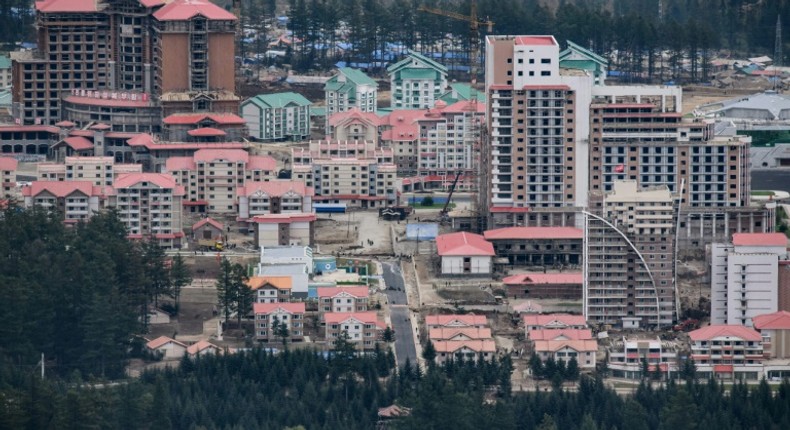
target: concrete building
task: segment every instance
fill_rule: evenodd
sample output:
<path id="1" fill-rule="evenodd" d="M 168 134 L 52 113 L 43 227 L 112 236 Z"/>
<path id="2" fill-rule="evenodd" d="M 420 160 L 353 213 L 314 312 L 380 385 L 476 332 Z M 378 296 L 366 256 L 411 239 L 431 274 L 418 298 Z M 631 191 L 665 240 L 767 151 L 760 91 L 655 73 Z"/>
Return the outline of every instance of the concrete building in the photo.
<path id="1" fill-rule="evenodd" d="M 206 217 L 192 225 L 192 238 L 194 241 L 205 240 L 211 240 L 217 242 L 223 242 L 225 235 L 225 226 L 221 223 L 209 217 Z"/>
<path id="2" fill-rule="evenodd" d="M 0 151 L 3 155 L 20 154 L 24 154 L 28 156 L 35 155 L 41 160 L 45 159 L 51 146 L 58 142 L 61 138 L 59 128 L 52 126 L 0 126 Z"/>
<path id="3" fill-rule="evenodd" d="M 18 194 L 16 173 L 18 165 L 18 161 L 16 159 L 8 157 L 0 157 L 0 187 L 2 187 L 2 195 L 0 195 L 0 199 L 7 199 L 11 197 L 14 197 Z"/>
<path id="4" fill-rule="evenodd" d="M 566 272 L 562 273 L 531 273 L 514 275 L 505 277 L 502 281 L 507 291 L 507 296 L 516 298 L 554 299 L 577 300 L 581 300 L 583 296 L 583 274 L 580 272 Z"/>
<path id="5" fill-rule="evenodd" d="M 736 233 L 729 244 L 716 243 L 711 246 L 711 323 L 753 326 L 752 319 L 758 315 L 768 314 L 779 310 L 779 281 L 780 261 L 788 261 L 788 239 L 783 233 Z"/>
<path id="6" fill-rule="evenodd" d="M 378 84 L 363 72 L 354 68 L 343 67 L 325 83 L 324 89 L 325 97 L 326 113 L 328 117 L 339 112 L 344 112 L 354 108 L 358 109 L 362 112 L 368 112 L 375 113 L 377 106 L 377 92 Z"/>
<path id="7" fill-rule="evenodd" d="M 454 341 L 476 340 L 493 339 L 491 329 L 487 327 L 452 328 L 450 327 L 441 327 L 439 328 L 434 328 L 429 330 L 429 339 L 433 341 L 441 340 Z"/>
<path id="8" fill-rule="evenodd" d="M 677 345 L 668 341 L 663 341 L 659 338 L 630 338 L 624 337 L 620 340 L 614 341 L 608 349 L 609 360 L 608 365 L 610 371 L 614 377 L 633 379 L 644 379 L 643 370 L 643 363 L 647 361 L 649 372 L 656 373 L 656 367 L 664 374 L 669 375 L 678 371 Z"/>
<path id="9" fill-rule="evenodd" d="M 279 214 L 270 214 L 255 216 L 250 219 L 248 223 L 254 225 L 254 246 L 258 247 L 285 246 L 312 246 L 314 243 L 314 230 L 313 225 L 317 218 L 314 213 L 281 213 Z"/>
<path id="10" fill-rule="evenodd" d="M 95 186 L 92 182 L 85 181 L 55 182 L 44 181 L 33 181 L 30 185 L 22 188 L 22 194 L 25 208 L 36 206 L 62 213 L 67 224 L 71 224 L 86 220 L 107 206 L 109 197 L 114 193 L 112 187 Z"/>
<path id="11" fill-rule="evenodd" d="M 674 246 L 675 230 L 674 199 L 666 186 L 653 189 L 639 189 L 635 180 L 615 182 L 613 191 L 604 197 L 604 211 L 599 215 L 585 212 L 584 275 L 584 314 L 590 323 L 609 325 L 625 328 L 642 328 L 655 329 L 671 325 L 676 320 L 677 300 L 675 281 L 675 255 Z"/>
<path id="12" fill-rule="evenodd" d="M 458 232 L 437 236 L 436 239 L 437 253 L 441 260 L 441 275 L 477 275 L 490 276 L 492 272 L 492 261 L 495 254 L 493 246 L 480 235 L 466 232 Z"/>
<path id="13" fill-rule="evenodd" d="M 767 359 L 786 359 L 790 358 L 790 312 L 786 311 L 780 311 L 772 313 L 759 315 L 753 318 L 753 324 L 755 329 L 761 333 L 764 352 Z"/>
<path id="14" fill-rule="evenodd" d="M 114 182 L 113 186 L 116 196 L 115 206 L 118 211 L 120 220 L 126 226 L 129 239 L 154 239 L 164 248 L 180 248 L 184 238 L 182 219 L 183 215 L 182 200 L 185 194 L 184 188 L 178 185 L 172 175 L 148 173 L 132 173 L 119 176 Z"/>
<path id="15" fill-rule="evenodd" d="M 187 192 L 186 201 L 192 211 L 214 213 L 239 213 L 238 196 L 239 190 L 248 183 L 266 181 L 277 177 L 277 162 L 269 156 L 256 156 L 240 149 L 202 149 L 197 151 L 190 157 L 171 157 L 166 160 L 165 172 L 172 174 L 176 179 L 177 183 L 185 188 Z"/>
<path id="16" fill-rule="evenodd" d="M 94 156 L 92 157 L 65 157 L 64 164 L 44 163 L 37 164 L 37 179 L 43 181 L 88 181 L 97 186 L 112 186 L 114 181 L 119 175 L 131 173 L 142 173 L 142 166 L 135 164 L 116 164 L 113 157 L 109 157 Z"/>
<path id="17" fill-rule="evenodd" d="M 697 376 L 702 378 L 711 377 L 722 379 L 758 380 L 762 374 L 763 370 L 764 353 L 761 334 L 753 329 L 739 325 L 711 325 L 688 333 L 691 339 L 691 357 L 696 367 Z"/>
<path id="18" fill-rule="evenodd" d="M 319 303 L 319 312 L 334 312 L 338 313 L 349 312 L 365 312 L 368 310 L 369 294 L 368 287 L 362 286 L 360 287 L 321 287 L 317 288 L 317 292 Z"/>
<path id="19" fill-rule="evenodd" d="M 730 120 L 742 127 L 746 124 L 760 124 L 765 125 L 782 123 L 787 124 L 790 119 L 790 97 L 772 90 L 767 90 L 747 97 L 740 96 L 727 100 L 714 102 L 701 106 L 699 113 L 707 117 Z"/>
<path id="20" fill-rule="evenodd" d="M 582 330 L 587 329 L 587 325 L 584 316 L 556 313 L 558 314 L 541 314 L 525 315 L 522 317 L 527 336 L 531 331 L 542 330 L 559 329 Z"/>
<path id="21" fill-rule="evenodd" d="M 484 238 L 492 243 L 498 257 L 507 258 L 512 265 L 543 266 L 564 266 L 581 264 L 583 234 L 583 230 L 573 227 L 507 227 L 484 231 Z"/>
<path id="22" fill-rule="evenodd" d="M 376 343 L 381 339 L 381 334 L 386 327 L 385 323 L 379 320 L 376 312 L 332 312 L 324 313 L 322 317 L 325 324 L 325 338 L 328 342 L 332 342 L 343 332 L 347 333 L 350 342 L 359 350 L 373 350 Z"/>
<path id="23" fill-rule="evenodd" d="M 292 279 L 290 276 L 251 276 L 246 284 L 255 292 L 256 303 L 287 303 L 291 301 Z"/>
<path id="24" fill-rule="evenodd" d="M 392 93 L 391 105 L 392 109 L 424 109 L 432 107 L 435 103 L 444 93 L 447 86 L 447 68 L 440 64 L 414 51 L 409 51 L 406 58 L 388 67 L 387 72 L 390 78 L 390 85 Z"/>
<path id="25" fill-rule="evenodd" d="M 298 303 L 253 303 L 253 311 L 255 318 L 255 338 L 260 342 L 280 342 L 281 340 L 276 331 L 276 324 L 284 325 L 288 330 L 289 335 L 288 342 L 301 342 L 304 338 L 305 310 L 305 303 L 302 302 Z"/>
<path id="26" fill-rule="evenodd" d="M 312 203 L 314 192 L 311 187 L 306 186 L 304 182 L 287 180 L 272 180 L 263 182 L 249 182 L 237 189 L 238 199 L 238 219 L 245 220 L 258 216 L 270 214 L 290 214 L 309 213 L 313 212 Z"/>
<path id="27" fill-rule="evenodd" d="M 587 370 L 595 369 L 596 361 L 596 356 L 598 349 L 597 341 L 593 339 L 579 339 L 567 338 L 563 334 L 554 339 L 541 339 L 532 341 L 534 351 L 540 359 L 544 362 L 550 358 L 557 362 L 561 360 L 567 364 L 570 360 L 575 358 L 580 369 Z"/>
<path id="28" fill-rule="evenodd" d="M 245 120 L 233 113 L 212 113 L 201 112 L 197 113 L 182 113 L 170 115 L 163 119 L 162 137 L 168 141 L 188 141 L 195 138 L 199 141 L 240 141 L 249 136 Z"/>
<path id="29" fill-rule="evenodd" d="M 434 329 L 449 328 L 455 329 L 468 328 L 476 328 L 483 329 L 488 327 L 487 319 L 485 315 L 466 314 L 462 315 L 425 315 L 425 323 L 426 327 L 429 331 Z"/>
<path id="30" fill-rule="evenodd" d="M 243 102 L 241 107 L 242 117 L 247 123 L 250 137 L 258 140 L 267 141 L 287 140 L 300 141 L 310 137 L 310 101 L 300 94 L 289 92 L 285 93 L 263 94 L 251 98 Z"/>
<path id="31" fill-rule="evenodd" d="M 566 40 L 567 48 L 559 54 L 559 64 L 561 68 L 585 70 L 593 76 L 593 82 L 595 86 L 604 85 L 608 70 L 608 60 L 581 46 L 569 40 Z"/>
<path id="32" fill-rule="evenodd" d="M 307 246 L 261 246 L 261 257 L 256 272 L 257 276 L 287 276 L 291 277 L 292 287 L 292 297 L 299 299 L 306 299 L 308 294 L 308 281 L 310 276 L 313 272 L 313 252 L 311 248 Z"/>
<path id="33" fill-rule="evenodd" d="M 496 353 L 496 345 L 493 339 L 481 339 L 477 340 L 439 340 L 431 341 L 436 351 L 436 356 L 435 360 L 438 365 L 443 365 L 447 360 L 452 360 L 456 362 L 471 361 L 477 362 L 478 360 L 491 361 Z"/>
<path id="34" fill-rule="evenodd" d="M 345 203 L 350 207 L 377 208 L 394 204 L 397 198 L 396 170 L 391 149 L 378 147 L 373 141 L 355 141 L 345 142 L 323 141 L 311 141 L 308 148 L 292 148 L 293 178 L 304 182 L 315 191 L 314 201 L 328 203 Z"/>
<path id="35" fill-rule="evenodd" d="M 327 138 L 336 141 L 369 141 L 378 142 L 379 138 L 379 128 L 381 121 L 380 117 L 374 112 L 364 112 L 355 107 L 351 109 L 329 115 L 326 123 L 327 127 Z"/>

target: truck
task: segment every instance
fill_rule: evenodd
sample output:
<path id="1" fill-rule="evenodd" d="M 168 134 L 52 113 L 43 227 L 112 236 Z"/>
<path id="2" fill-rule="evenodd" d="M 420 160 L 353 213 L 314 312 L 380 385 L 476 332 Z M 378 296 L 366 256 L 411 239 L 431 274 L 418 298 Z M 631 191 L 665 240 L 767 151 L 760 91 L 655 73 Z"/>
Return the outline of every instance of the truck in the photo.
<path id="1" fill-rule="evenodd" d="M 215 240 L 209 239 L 202 239 L 198 241 L 198 249 L 205 251 L 221 251 L 224 249 L 224 245 L 222 241 Z"/>

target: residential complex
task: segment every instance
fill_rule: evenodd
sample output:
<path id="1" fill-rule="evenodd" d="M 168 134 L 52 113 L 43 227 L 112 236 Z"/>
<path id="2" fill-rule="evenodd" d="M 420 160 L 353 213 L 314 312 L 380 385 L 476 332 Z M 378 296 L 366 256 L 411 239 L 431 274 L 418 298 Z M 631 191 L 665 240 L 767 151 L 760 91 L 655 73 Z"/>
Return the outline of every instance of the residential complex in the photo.
<path id="1" fill-rule="evenodd" d="M 317 293 L 319 304 L 319 312 L 326 313 L 346 313 L 365 312 L 368 310 L 369 294 L 368 287 L 363 286 L 357 287 L 321 287 L 317 288 Z"/>
<path id="2" fill-rule="evenodd" d="M 450 360 L 458 362 L 470 360 L 475 361 L 480 360 L 491 361 L 496 354 L 496 345 L 493 339 L 491 330 L 487 325 L 487 321 L 484 316 L 468 315 L 429 315 L 425 317 L 429 336 L 428 341 L 432 343 L 436 352 L 436 364 L 442 364 Z"/>
<path id="3" fill-rule="evenodd" d="M 182 200 L 185 194 L 184 188 L 178 184 L 172 176 L 166 174 L 144 173 L 131 173 L 119 176 L 113 183 L 117 201 L 116 206 L 120 219 L 127 229 L 129 237 L 135 239 L 155 239 L 163 248 L 180 248 L 184 237 L 183 226 Z"/>
<path id="4" fill-rule="evenodd" d="M 2 194 L 0 195 L 0 199 L 6 199 L 15 196 L 17 192 L 16 178 L 18 163 L 16 159 L 8 157 L 0 157 L 0 187 L 2 187 Z"/>
<path id="5" fill-rule="evenodd" d="M 305 303 L 301 302 L 299 303 L 253 303 L 253 310 L 255 321 L 255 339 L 261 342 L 278 342 L 282 340 L 280 333 L 276 328 L 284 326 L 287 330 L 289 336 L 285 339 L 289 342 L 296 342 L 304 340 L 305 308 Z"/>
<path id="6" fill-rule="evenodd" d="M 39 163 L 37 166 L 37 176 L 39 181 L 88 181 L 97 186 L 111 186 L 116 178 L 120 175 L 130 173 L 142 173 L 142 166 L 138 164 L 116 164 L 113 157 L 65 157 L 64 164 L 48 163 Z"/>
<path id="7" fill-rule="evenodd" d="M 325 338 L 328 342 L 332 342 L 343 333 L 348 334 L 348 339 L 358 350 L 373 350 L 376 343 L 380 340 L 381 334 L 386 326 L 383 321 L 379 320 L 376 312 L 331 312 L 323 314 L 323 321 L 325 324 Z"/>
<path id="8" fill-rule="evenodd" d="M 249 129 L 249 136 L 257 140 L 267 141 L 290 140 L 299 141 L 310 137 L 310 102 L 302 95 L 291 92 L 285 93 L 263 94 L 251 98 L 243 102 L 241 106 L 242 117 L 246 122 Z"/>
<path id="9" fill-rule="evenodd" d="M 292 278 L 289 276 L 251 276 L 247 282 L 247 284 L 255 293 L 256 298 L 255 303 L 287 303 L 291 301 Z"/>
<path id="10" fill-rule="evenodd" d="M 654 374 L 658 371 L 664 374 L 670 374 L 679 371 L 677 345 L 672 342 L 662 341 L 659 337 L 641 338 L 634 338 L 625 337 L 612 343 L 608 351 L 609 360 L 608 366 L 613 376 L 634 379 L 641 379 L 647 377 L 643 373 L 645 368 L 643 363 L 647 363 L 647 370 Z"/>
<path id="11" fill-rule="evenodd" d="M 492 260 L 495 254 L 492 244 L 485 240 L 483 236 L 467 232 L 458 232 L 436 236 L 437 255 L 441 258 L 440 271 L 441 275 L 491 275 L 493 268 Z"/>
<path id="12" fill-rule="evenodd" d="M 86 220 L 99 211 L 107 204 L 110 190 L 104 187 L 96 186 L 91 182 L 85 181 L 55 182 L 33 181 L 30 186 L 21 188 L 25 208 L 36 206 L 46 209 L 57 211 L 63 214 L 65 223 L 73 223 Z"/>
<path id="13" fill-rule="evenodd" d="M 758 380 L 763 371 L 764 352 L 761 334 L 753 329 L 739 325 L 711 325 L 689 333 L 691 340 L 691 358 L 694 362 L 697 374 L 701 377 L 714 377 L 721 379 Z"/>
<path id="14" fill-rule="evenodd" d="M 444 94 L 447 87 L 447 75 L 448 71 L 446 67 L 414 51 L 409 51 L 407 57 L 387 68 L 387 72 L 390 78 L 390 85 L 392 93 L 391 105 L 393 109 L 423 109 L 432 107 L 439 98 Z"/>
<path id="15" fill-rule="evenodd" d="M 377 92 L 378 84 L 363 72 L 359 70 L 345 67 L 338 69 L 338 72 L 329 79 L 324 86 L 326 110 L 327 117 L 335 113 L 348 111 L 353 108 L 357 108 L 360 112 L 375 112 L 377 107 Z"/>

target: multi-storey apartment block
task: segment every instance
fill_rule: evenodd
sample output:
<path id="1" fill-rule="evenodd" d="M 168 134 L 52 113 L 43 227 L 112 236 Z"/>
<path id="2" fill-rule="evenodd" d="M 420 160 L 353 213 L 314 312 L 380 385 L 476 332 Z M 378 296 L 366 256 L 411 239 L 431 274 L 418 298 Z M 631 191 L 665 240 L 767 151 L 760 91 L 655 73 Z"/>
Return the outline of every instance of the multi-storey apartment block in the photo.
<path id="1" fill-rule="evenodd" d="M 382 332 L 386 326 L 383 321 L 379 320 L 376 312 L 331 312 L 323 314 L 323 320 L 325 324 L 325 337 L 330 343 L 344 332 L 348 334 L 349 340 L 352 343 L 360 350 L 371 350 L 379 340 Z"/>
<path id="2" fill-rule="evenodd" d="M 5 55 L 0 55 L 0 90 L 6 89 L 11 87 L 12 79 L 12 63 L 9 57 Z"/>
<path id="3" fill-rule="evenodd" d="M 312 212 L 312 200 L 314 193 L 311 187 L 306 186 L 304 182 L 287 180 L 273 180 L 265 182 L 249 182 L 244 186 L 238 188 L 238 218 L 243 221 L 254 217 L 272 214 L 296 214 Z"/>
<path id="4" fill-rule="evenodd" d="M 292 278 L 289 276 L 252 276 L 246 283 L 255 293 L 257 303 L 287 303 L 291 301 Z"/>
<path id="5" fill-rule="evenodd" d="M 130 173 L 142 173 L 142 166 L 137 164 L 115 164 L 113 157 L 65 157 L 65 164 L 43 163 L 37 164 L 37 176 L 39 181 L 89 181 L 96 185 L 111 186 L 116 178 L 120 175 Z"/>
<path id="6" fill-rule="evenodd" d="M 317 288 L 317 293 L 319 301 L 319 312 L 364 312 L 368 310 L 369 292 L 366 286 L 358 287 L 321 287 Z"/>
<path id="7" fill-rule="evenodd" d="M 0 199 L 6 199 L 14 196 L 17 194 L 16 189 L 16 173 L 18 165 L 18 161 L 16 159 L 8 157 L 0 157 L 0 187 L 2 187 L 2 195 L 0 195 Z"/>
<path id="8" fill-rule="evenodd" d="M 381 120 L 377 114 L 373 112 L 363 112 L 355 107 L 348 110 L 328 115 L 327 124 L 327 138 L 332 140 L 341 141 L 366 140 L 377 142 L 379 137 L 379 128 Z"/>
<path id="9" fill-rule="evenodd" d="M 779 265 L 788 261 L 788 238 L 782 233 L 733 233 L 731 244 L 713 243 L 711 250 L 711 323 L 753 326 L 753 318 L 759 315 L 779 311 L 779 299 L 780 273 L 784 271 Z"/>
<path id="10" fill-rule="evenodd" d="M 585 211 L 584 260 L 584 315 L 590 323 L 603 324 L 626 328 L 656 328 L 670 326 L 676 318 L 675 263 L 675 208 L 673 196 L 665 186 L 648 189 L 639 189 L 635 180 L 615 182 L 613 190 L 604 197 L 603 212 L 599 215 Z"/>
<path id="11" fill-rule="evenodd" d="M 396 170 L 391 149 L 377 147 L 375 143 L 370 141 L 335 142 L 331 141 L 311 141 L 308 148 L 292 148 L 293 172 L 295 179 L 305 181 L 306 185 L 315 189 L 315 201 L 334 203 L 343 202 L 352 206 L 366 208 L 374 208 L 386 206 L 394 203 L 397 197 Z"/>
<path id="12" fill-rule="evenodd" d="M 631 339 L 623 337 L 621 341 L 613 342 L 608 351 L 609 359 L 608 366 L 613 376 L 634 379 L 640 379 L 646 377 L 643 373 L 644 367 L 643 363 L 647 362 L 649 371 L 655 373 L 657 368 L 662 374 L 666 374 L 678 371 L 677 350 L 676 344 L 656 338 Z"/>
<path id="13" fill-rule="evenodd" d="M 56 182 L 40 181 L 33 181 L 31 185 L 22 188 L 22 195 L 24 199 L 24 207 L 31 207 L 36 206 L 46 209 L 58 211 L 63 214 L 65 222 L 69 224 L 86 220 L 106 206 L 108 197 L 113 193 L 112 187 L 101 187 L 87 181 Z"/>
<path id="14" fill-rule="evenodd" d="M 255 336 L 258 341 L 263 342 L 278 342 L 282 340 L 278 334 L 275 325 L 283 325 L 288 329 L 289 337 L 287 340 L 293 342 L 302 341 L 304 338 L 305 303 L 253 303 L 253 310 L 255 317 Z"/>
<path id="15" fill-rule="evenodd" d="M 180 247 L 184 237 L 182 225 L 182 200 L 185 194 L 184 187 L 178 185 L 172 175 L 149 173 L 133 173 L 121 175 L 117 178 L 113 185 L 116 195 L 116 206 L 121 221 L 125 224 L 130 238 L 137 239 L 154 239 L 164 248 L 176 248 Z"/>
<path id="16" fill-rule="evenodd" d="M 253 97 L 243 102 L 241 109 L 242 115 L 249 128 L 249 134 L 252 138 L 265 141 L 282 140 L 288 140 L 299 141 L 310 137 L 310 101 L 300 94 L 288 92 L 286 93 L 264 94 Z"/>
<path id="17" fill-rule="evenodd" d="M 735 379 L 758 380 L 763 368 L 764 352 L 760 333 L 751 328 L 738 325 L 711 325 L 689 333 L 691 340 L 691 358 L 694 362 L 698 377 L 713 377 L 721 379 Z"/>
<path id="18" fill-rule="evenodd" d="M 375 112 L 377 105 L 377 83 L 360 70 L 345 67 L 338 69 L 338 73 L 332 76 L 326 83 L 324 87 L 327 117 L 335 113 L 348 111 L 352 108 L 356 108 L 363 112 Z"/>
<path id="19" fill-rule="evenodd" d="M 260 182 L 276 178 L 276 162 L 273 158 L 266 156 L 254 156 L 243 150 L 239 149 L 218 150 L 212 149 L 204 149 L 196 151 L 192 157 L 171 157 L 166 160 L 165 170 L 176 178 L 177 183 L 185 188 L 187 192 L 186 202 L 192 207 L 204 207 L 208 213 L 233 213 L 239 210 L 237 199 L 239 189 L 249 182 Z"/>
<path id="20" fill-rule="evenodd" d="M 447 86 L 447 68 L 440 64 L 414 51 L 409 51 L 408 56 L 399 62 L 392 65 L 387 68 L 390 79 L 392 94 L 392 100 L 391 105 L 393 109 L 424 109 L 432 107 L 435 103 L 444 93 Z"/>

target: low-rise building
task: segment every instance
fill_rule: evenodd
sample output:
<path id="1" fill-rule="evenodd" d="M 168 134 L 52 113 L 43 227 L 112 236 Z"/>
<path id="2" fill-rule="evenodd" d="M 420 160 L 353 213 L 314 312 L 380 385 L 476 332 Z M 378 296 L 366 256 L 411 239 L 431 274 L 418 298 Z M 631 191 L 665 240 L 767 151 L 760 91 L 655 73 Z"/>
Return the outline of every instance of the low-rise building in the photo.
<path id="1" fill-rule="evenodd" d="M 557 329 L 578 329 L 582 330 L 588 328 L 584 316 L 578 315 L 564 314 L 558 313 L 556 314 L 532 314 L 523 316 L 523 320 L 527 335 L 534 330 Z"/>
<path id="2" fill-rule="evenodd" d="M 425 318 L 425 323 L 428 330 L 440 328 L 487 328 L 488 324 L 486 317 L 483 315 L 468 314 L 458 315 L 451 314 L 449 315 L 427 315 Z"/>
<path id="3" fill-rule="evenodd" d="M 326 82 L 324 87 L 326 108 L 328 116 L 339 112 L 343 112 L 356 108 L 363 112 L 375 112 L 377 105 L 377 92 L 378 84 L 363 72 L 359 70 L 347 67 L 343 67 Z"/>
<path id="4" fill-rule="evenodd" d="M 374 112 L 364 112 L 356 108 L 353 108 L 344 112 L 339 112 L 328 115 L 326 124 L 327 128 L 326 132 L 327 138 L 337 141 L 354 141 L 354 140 L 378 142 L 379 136 L 378 128 L 381 123 L 380 117 Z"/>
<path id="5" fill-rule="evenodd" d="M 305 303 L 302 302 L 298 303 L 253 303 L 253 310 L 255 317 L 255 336 L 258 341 L 263 342 L 278 342 L 282 340 L 278 333 L 276 325 L 284 325 L 288 330 L 288 341 L 295 342 L 302 341 L 304 338 Z"/>
<path id="6" fill-rule="evenodd" d="M 152 173 L 132 173 L 120 175 L 114 182 L 116 201 L 115 205 L 119 218 L 127 229 L 129 238 L 136 239 L 155 239 L 163 248 L 180 248 L 184 237 L 182 222 L 182 200 L 185 194 L 184 187 L 178 185 L 172 175 Z"/>
<path id="7" fill-rule="evenodd" d="M 564 273 L 528 273 L 509 276 L 503 279 L 503 283 L 507 290 L 507 295 L 516 298 L 564 299 L 573 300 L 578 300 L 582 299 L 583 291 L 583 274 L 580 272 L 566 272 Z"/>
<path id="8" fill-rule="evenodd" d="M 368 310 L 369 296 L 369 291 L 367 286 L 361 286 L 357 287 L 321 287 L 317 288 L 317 293 L 319 301 L 319 312 L 333 312 L 338 313 L 347 312 L 364 312 Z"/>
<path id="9" fill-rule="evenodd" d="M 790 312 L 786 311 L 779 311 L 772 313 L 755 316 L 752 321 L 755 329 L 760 332 L 762 339 L 762 343 L 765 356 L 769 359 L 786 359 L 790 358 Z"/>
<path id="10" fill-rule="evenodd" d="M 246 283 L 255 294 L 255 301 L 258 303 L 287 303 L 291 301 L 292 280 L 291 276 L 251 276 Z"/>
<path id="11" fill-rule="evenodd" d="M 300 94 L 289 92 L 284 93 L 262 94 L 251 98 L 243 102 L 241 106 L 242 117 L 246 122 L 249 129 L 249 134 L 252 138 L 265 141 L 286 140 L 299 141 L 310 137 L 310 101 Z"/>
<path id="12" fill-rule="evenodd" d="M 24 206 L 28 208 L 35 206 L 63 213 L 65 223 L 74 223 L 87 220 L 106 206 L 108 198 L 114 193 L 112 187 L 98 187 L 87 181 L 56 182 L 42 181 L 33 181 L 30 185 L 22 188 L 22 194 L 24 201 Z"/>
<path id="13" fill-rule="evenodd" d="M 0 198 L 7 198 L 16 196 L 17 192 L 16 180 L 16 173 L 18 165 L 18 161 L 16 159 L 8 157 L 0 157 L 0 186 L 2 186 L 2 194 Z"/>
<path id="14" fill-rule="evenodd" d="M 558 339 L 554 340 L 539 340 L 533 341 L 533 345 L 534 351 L 541 360 L 545 361 L 552 357 L 556 362 L 561 360 L 566 363 L 575 358 L 580 369 L 594 369 L 596 364 L 596 356 L 598 348 L 597 341 L 593 339 L 581 340 Z"/>
<path id="15" fill-rule="evenodd" d="M 146 348 L 149 353 L 154 354 L 166 359 L 179 359 L 183 357 L 187 349 L 187 345 L 181 342 L 166 336 L 161 336 L 146 343 Z"/>
<path id="16" fill-rule="evenodd" d="M 448 71 L 446 67 L 414 51 L 409 51 L 406 58 L 388 67 L 387 72 L 390 78 L 392 97 L 391 105 L 393 109 L 422 109 L 432 107 L 435 103 L 444 93 L 447 86 L 447 77 Z"/>
<path id="17" fill-rule="evenodd" d="M 290 276 L 292 284 L 292 297 L 298 299 L 306 299 L 308 294 L 308 285 L 309 277 L 313 270 L 313 252 L 311 248 L 307 246 L 275 246 L 269 247 L 263 246 L 261 249 L 261 256 L 256 273 L 260 276 Z"/>
<path id="18" fill-rule="evenodd" d="M 186 350 L 186 354 L 192 358 L 200 356 L 221 354 L 223 349 L 205 340 L 201 340 L 189 346 Z"/>
<path id="19" fill-rule="evenodd" d="M 477 361 L 481 359 L 485 361 L 491 361 L 495 355 L 496 351 L 496 346 L 493 339 L 481 339 L 479 340 L 440 340 L 432 341 L 436 354 L 435 362 L 440 365 L 449 360 L 458 362 L 465 361 Z"/>
<path id="20" fill-rule="evenodd" d="M 441 259 L 441 275 L 490 275 L 492 271 L 492 260 L 495 255 L 494 249 L 491 243 L 485 240 L 483 236 L 466 232 L 458 232 L 437 236 L 436 239 L 437 252 Z"/>
<path id="21" fill-rule="evenodd" d="M 249 221 L 254 227 L 254 247 L 289 246 L 312 246 L 314 243 L 314 232 L 313 225 L 317 218 L 314 213 L 282 213 L 280 214 L 273 214 L 259 215 L 254 217 Z"/>
<path id="22" fill-rule="evenodd" d="M 512 265 L 526 265 L 549 266 L 559 265 L 564 266 L 581 264 L 583 249 L 583 230 L 573 227 L 507 227 L 484 231 L 484 238 L 492 243 L 498 257 L 507 258 Z"/>
<path id="23" fill-rule="evenodd" d="M 591 329 L 539 329 L 529 331 L 527 338 L 532 341 L 543 340 L 586 340 L 593 339 Z"/>
<path id="24" fill-rule="evenodd" d="M 376 312 L 331 312 L 323 314 L 323 320 L 325 324 L 325 338 L 330 343 L 344 332 L 348 334 L 349 342 L 353 343 L 359 350 L 372 350 L 375 346 L 376 342 L 380 340 L 381 334 L 386 327 L 384 323 L 378 319 Z"/>
<path id="25" fill-rule="evenodd" d="M 677 347 L 673 342 L 662 341 L 659 337 L 642 339 L 622 337 L 622 340 L 612 342 L 608 352 L 609 360 L 607 364 L 614 377 L 633 379 L 644 378 L 644 362 L 647 362 L 649 371 L 655 374 L 657 365 L 662 374 L 670 374 L 678 371 L 678 364 Z"/>
<path id="26" fill-rule="evenodd" d="M 700 377 L 713 377 L 721 379 L 734 379 L 757 380 L 763 372 L 764 353 L 761 334 L 751 328 L 740 325 L 711 325 L 688 333 L 691 341 L 692 358 L 696 367 L 697 373 Z"/>
<path id="27" fill-rule="evenodd" d="M 462 327 L 458 328 L 452 327 L 437 327 L 429 330 L 429 339 L 433 341 L 443 340 L 448 341 L 480 340 L 485 339 L 492 339 L 492 333 L 490 328 L 486 327 Z"/>
<path id="28" fill-rule="evenodd" d="M 197 241 L 202 240 L 223 241 L 225 233 L 225 228 L 223 224 L 209 217 L 205 217 L 192 225 L 192 238 Z"/>

